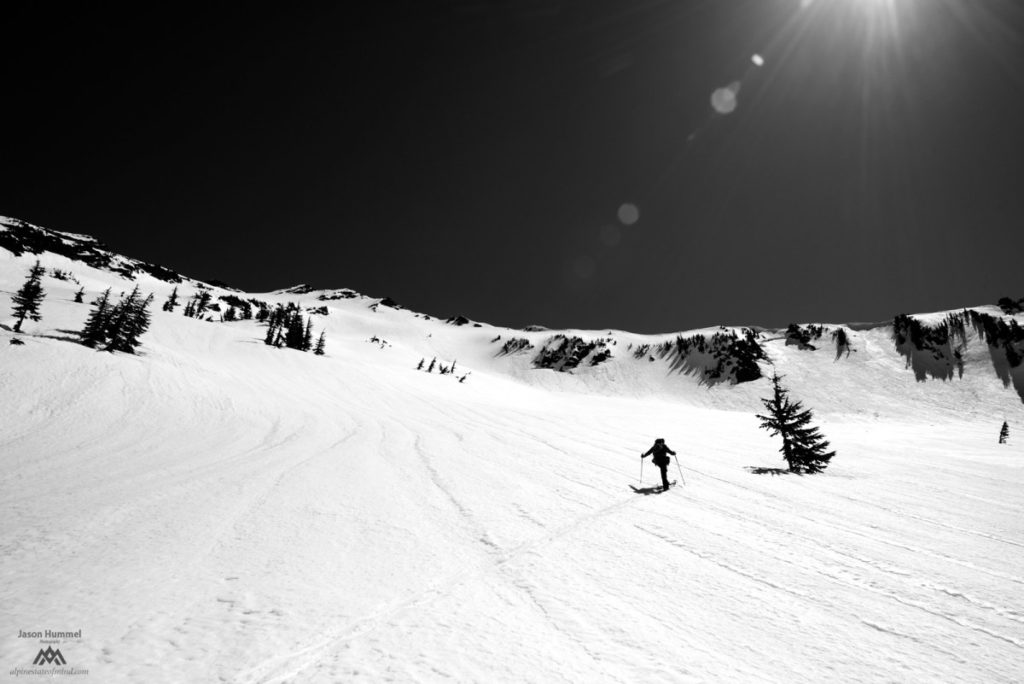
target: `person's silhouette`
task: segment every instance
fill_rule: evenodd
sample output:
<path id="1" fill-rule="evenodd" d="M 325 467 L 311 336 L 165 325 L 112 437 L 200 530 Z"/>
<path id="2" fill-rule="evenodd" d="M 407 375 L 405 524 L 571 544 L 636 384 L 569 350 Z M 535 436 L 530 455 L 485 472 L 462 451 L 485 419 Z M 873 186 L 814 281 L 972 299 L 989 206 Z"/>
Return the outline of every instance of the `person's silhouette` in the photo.
<path id="1" fill-rule="evenodd" d="M 641 459 L 649 455 L 653 455 L 652 462 L 659 467 L 661 474 L 663 489 L 667 490 L 670 486 L 667 474 L 667 469 L 670 462 L 669 454 L 674 455 L 677 454 L 668 447 L 663 438 L 657 438 L 653 446 L 645 453 L 641 455 Z"/>

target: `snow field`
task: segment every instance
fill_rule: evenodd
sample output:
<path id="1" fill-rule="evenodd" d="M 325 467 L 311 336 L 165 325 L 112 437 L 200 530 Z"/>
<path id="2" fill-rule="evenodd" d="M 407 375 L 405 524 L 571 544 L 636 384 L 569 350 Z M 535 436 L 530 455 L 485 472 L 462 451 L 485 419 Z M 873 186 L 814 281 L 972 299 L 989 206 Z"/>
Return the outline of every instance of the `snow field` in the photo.
<path id="1" fill-rule="evenodd" d="M 83 641 L 65 646 L 67 661 L 105 682 L 578 681 L 917 681 L 1012 682 L 1024 679 L 1024 474 L 1019 446 L 995 444 L 999 423 L 1024 424 L 1021 401 L 985 365 L 987 351 L 973 348 L 962 380 L 918 383 L 881 330 L 854 333 L 855 354 L 836 362 L 831 348 L 805 353 L 776 340 L 765 345 L 796 397 L 814 410 L 838 457 L 820 477 L 754 475 L 748 468 L 785 465 L 753 415 L 767 382 L 708 388 L 660 363 L 635 361 L 622 347 L 649 338 L 615 331 L 614 361 L 570 375 L 529 368 L 528 355 L 497 358 L 496 334 L 543 340 L 551 334 L 450 326 L 358 300 L 327 301 L 327 358 L 263 346 L 262 328 L 251 322 L 215 324 L 156 311 L 138 357 L 97 352 L 70 342 L 89 310 L 70 301 L 77 286 L 47 278 L 42 322 L 25 324 L 24 347 L 11 347 L 0 329 L 0 498 L 5 504 L 0 530 L 1 672 L 31 663 L 35 647 L 16 638 L 18 629 L 83 629 Z M 677 451 L 687 485 L 657 496 L 636 496 L 640 455 L 658 435 Z M 47 255 L 43 264 L 76 272 L 90 300 L 109 283 L 128 291 L 130 282 Z M 18 287 L 33 257 L 0 259 L 0 289 L 6 297 Z M 434 356 L 472 372 L 466 382 L 413 370 L 419 358 Z M 144 276 L 143 291 L 157 290 L 157 309 L 171 287 Z M 656 482 L 656 469 L 646 463 L 644 485 Z M 254 295 L 264 299 L 299 300 L 295 295 Z M 386 348 L 366 342 L 373 334 L 388 341 Z"/>

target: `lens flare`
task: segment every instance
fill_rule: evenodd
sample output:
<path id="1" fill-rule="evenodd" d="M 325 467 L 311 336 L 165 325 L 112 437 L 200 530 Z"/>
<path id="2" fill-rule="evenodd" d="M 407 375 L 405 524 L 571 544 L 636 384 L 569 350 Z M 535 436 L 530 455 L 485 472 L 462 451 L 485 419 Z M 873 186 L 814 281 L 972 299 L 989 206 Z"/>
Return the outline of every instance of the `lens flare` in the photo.
<path id="1" fill-rule="evenodd" d="M 639 210 L 637 206 L 631 203 L 624 203 L 619 208 L 617 214 L 620 221 L 623 225 L 629 226 L 635 224 L 639 218 Z"/>
<path id="2" fill-rule="evenodd" d="M 732 112 L 736 109 L 738 103 L 737 96 L 740 89 L 740 82 L 736 81 L 725 87 L 717 89 L 711 94 L 711 104 L 714 110 L 720 114 L 728 114 Z"/>

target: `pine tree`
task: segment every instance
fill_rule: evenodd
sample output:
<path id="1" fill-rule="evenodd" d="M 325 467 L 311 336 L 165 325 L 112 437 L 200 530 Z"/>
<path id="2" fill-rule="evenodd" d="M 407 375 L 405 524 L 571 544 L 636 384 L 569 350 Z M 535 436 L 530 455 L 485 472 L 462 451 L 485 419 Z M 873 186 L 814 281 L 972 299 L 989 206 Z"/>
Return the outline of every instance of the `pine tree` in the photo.
<path id="1" fill-rule="evenodd" d="M 761 400 L 767 411 L 767 415 L 757 414 L 757 418 L 761 419 L 761 427 L 770 431 L 771 436 L 782 435 L 783 445 L 780 451 L 787 462 L 790 471 L 799 473 L 803 472 L 814 473 L 824 470 L 836 452 L 826 451 L 829 445 L 817 428 L 809 425 L 813 415 L 810 409 L 804 410 L 800 401 L 793 402 L 789 399 L 787 390 L 781 386 L 781 378 L 776 374 L 772 378 L 773 388 L 773 398 Z"/>
<path id="2" fill-rule="evenodd" d="M 432 372 L 435 366 L 436 362 L 436 358 L 433 358 L 428 367 L 427 372 Z"/>
<path id="3" fill-rule="evenodd" d="M 111 314 L 110 295 L 111 290 L 109 288 L 91 304 L 95 307 L 90 314 L 80 334 L 83 344 L 94 347 L 106 341 L 107 337 L 108 322 Z"/>
<path id="4" fill-rule="evenodd" d="M 421 358 L 420 362 L 419 363 L 416 368 L 416 370 L 422 370 L 425 364 L 425 359 Z"/>
<path id="5" fill-rule="evenodd" d="M 127 323 L 127 328 L 123 334 L 120 347 L 115 351 L 121 351 L 133 354 L 140 343 L 140 337 L 149 329 L 151 322 L 151 315 L 148 309 L 155 296 L 151 293 L 145 299 L 137 300 L 131 310 Z"/>
<path id="6" fill-rule="evenodd" d="M 84 287 L 80 287 L 80 289 L 75 293 L 74 300 L 75 303 L 83 303 L 84 293 Z"/>
<path id="7" fill-rule="evenodd" d="M 139 337 L 148 330 L 151 320 L 151 316 L 147 310 L 153 299 L 152 293 L 142 300 L 137 285 L 128 296 L 120 301 L 114 307 L 110 315 L 107 330 L 109 341 L 105 347 L 105 351 L 119 351 L 133 354 L 140 342 Z"/>
<path id="8" fill-rule="evenodd" d="M 301 350 L 308 353 L 313 347 L 312 315 L 307 320 L 302 340 Z"/>
<path id="9" fill-rule="evenodd" d="M 203 313 L 205 312 L 213 296 L 208 292 L 204 290 L 197 295 L 196 302 L 193 311 L 193 316 L 197 318 L 201 318 Z"/>
<path id="10" fill-rule="evenodd" d="M 314 350 L 314 354 L 321 356 L 325 354 L 325 331 L 322 331 L 319 337 Z"/>
<path id="11" fill-rule="evenodd" d="M 1008 422 L 1004 421 L 1001 428 L 999 435 L 999 444 L 1004 444 L 1007 442 L 1009 434 L 1009 429 Z"/>
<path id="12" fill-rule="evenodd" d="M 264 339 L 264 344 L 270 346 L 274 345 L 274 342 L 276 338 L 277 326 L 273 321 L 268 324 L 267 332 Z"/>
<path id="13" fill-rule="evenodd" d="M 287 318 L 284 342 L 288 348 L 300 350 L 303 348 L 303 343 L 305 331 L 305 326 L 300 312 L 290 304 Z"/>
<path id="14" fill-rule="evenodd" d="M 225 313 L 223 317 L 223 321 L 231 322 L 236 320 L 237 316 L 236 310 L 234 306 L 229 306 Z"/>
<path id="15" fill-rule="evenodd" d="M 13 313 L 18 319 L 13 329 L 14 332 L 20 332 L 22 324 L 25 318 L 35 321 L 41 321 L 39 306 L 45 295 L 41 285 L 41 278 L 46 272 L 38 260 L 30 269 L 28 278 L 12 299 L 14 304 Z"/>
<path id="16" fill-rule="evenodd" d="M 280 304 L 273 310 L 267 312 L 266 319 L 268 323 L 268 329 L 264 339 L 264 343 L 269 346 L 275 346 L 278 337 L 278 333 L 284 313 Z"/>
<path id="17" fill-rule="evenodd" d="M 177 287 L 175 287 L 167 301 L 163 304 L 162 311 L 173 312 L 178 303 Z"/>

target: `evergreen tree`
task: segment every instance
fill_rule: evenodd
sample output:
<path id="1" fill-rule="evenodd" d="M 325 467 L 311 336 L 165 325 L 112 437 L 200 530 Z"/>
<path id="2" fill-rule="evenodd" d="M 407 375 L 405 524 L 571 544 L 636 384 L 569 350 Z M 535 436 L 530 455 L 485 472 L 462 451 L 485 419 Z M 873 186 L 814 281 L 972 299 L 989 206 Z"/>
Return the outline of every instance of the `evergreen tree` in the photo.
<path id="1" fill-rule="evenodd" d="M 185 307 L 185 316 L 193 318 L 200 318 L 202 311 L 200 304 L 203 292 L 196 292 Z"/>
<path id="2" fill-rule="evenodd" d="M 264 344 L 269 346 L 273 345 L 276 338 L 276 334 L 277 330 L 275 323 L 271 322 L 268 326 L 267 332 L 264 339 Z"/>
<path id="3" fill-rule="evenodd" d="M 83 344 L 94 347 L 106 341 L 108 324 L 111 312 L 110 297 L 110 287 L 92 303 L 93 308 L 80 334 Z"/>
<path id="4" fill-rule="evenodd" d="M 120 347 L 113 350 L 134 353 L 140 342 L 140 338 L 149 328 L 151 324 L 151 315 L 149 308 L 155 296 L 151 293 L 144 299 L 137 299 L 127 322 L 127 327 L 122 338 Z"/>
<path id="5" fill-rule="evenodd" d="M 225 313 L 223 317 L 223 321 L 230 322 L 236 320 L 237 316 L 236 310 L 234 306 L 229 306 Z"/>
<path id="6" fill-rule="evenodd" d="M 22 324 L 25 318 L 35 321 L 41 321 L 39 307 L 45 295 L 41 285 L 41 278 L 46 271 L 38 261 L 30 269 L 28 278 L 12 299 L 14 304 L 13 311 L 18 320 L 13 328 L 14 332 L 20 332 Z"/>
<path id="7" fill-rule="evenodd" d="M 313 342 L 312 335 L 313 337 L 312 324 L 312 315 L 307 320 L 302 340 L 301 351 L 307 352 L 311 350 L 313 346 Z"/>
<path id="8" fill-rule="evenodd" d="M 178 303 L 177 288 L 175 287 L 167 301 L 163 304 L 162 311 L 173 312 Z"/>
<path id="9" fill-rule="evenodd" d="M 152 294 L 142 299 L 137 285 L 127 297 L 118 302 L 111 312 L 107 329 L 109 342 L 105 348 L 106 351 L 119 351 L 133 354 L 140 342 L 139 337 L 148 330 L 151 320 L 151 316 L 147 310 L 153 299 Z"/>
<path id="10" fill-rule="evenodd" d="M 432 372 L 435 366 L 436 362 L 436 358 L 437 357 L 433 358 L 428 367 L 427 372 Z"/>
<path id="11" fill-rule="evenodd" d="M 419 363 L 416 368 L 416 370 L 422 370 L 425 364 L 425 359 L 421 358 L 420 362 Z"/>
<path id="12" fill-rule="evenodd" d="M 303 348 L 305 328 L 301 313 L 290 305 L 287 318 L 286 327 L 284 338 L 284 343 L 288 348 L 300 350 Z"/>
<path id="13" fill-rule="evenodd" d="M 193 313 L 194 317 L 201 318 L 203 313 L 205 312 L 210 303 L 212 296 L 210 293 L 204 290 L 197 295 L 196 302 Z"/>
<path id="14" fill-rule="evenodd" d="M 314 350 L 314 354 L 321 356 L 325 354 L 325 331 L 322 331 L 319 337 Z"/>
<path id="15" fill-rule="evenodd" d="M 757 414 L 757 418 L 761 419 L 761 427 L 770 431 L 771 436 L 780 435 L 784 441 L 780 451 L 787 462 L 790 471 L 814 473 L 824 470 L 835 453 L 827 450 L 829 442 L 825 440 L 817 428 L 809 425 L 813 415 L 810 409 L 804 410 L 800 401 L 793 402 L 789 399 L 787 390 L 781 386 L 781 378 L 776 374 L 772 378 L 773 388 L 773 397 L 761 400 L 767 411 L 767 415 Z"/>
<path id="16" fill-rule="evenodd" d="M 1009 429 L 1008 422 L 1004 421 L 1001 428 L 999 435 L 999 444 L 1004 444 L 1007 442 L 1009 434 Z"/>
<path id="17" fill-rule="evenodd" d="M 84 293 L 84 287 L 80 287 L 80 289 L 75 293 L 74 300 L 75 303 L 83 303 Z"/>
<path id="18" fill-rule="evenodd" d="M 269 346 L 276 346 L 276 341 L 278 337 L 278 333 L 284 313 L 280 304 L 272 311 L 268 311 L 266 317 L 268 324 L 268 328 L 267 333 L 264 339 L 264 343 Z"/>

